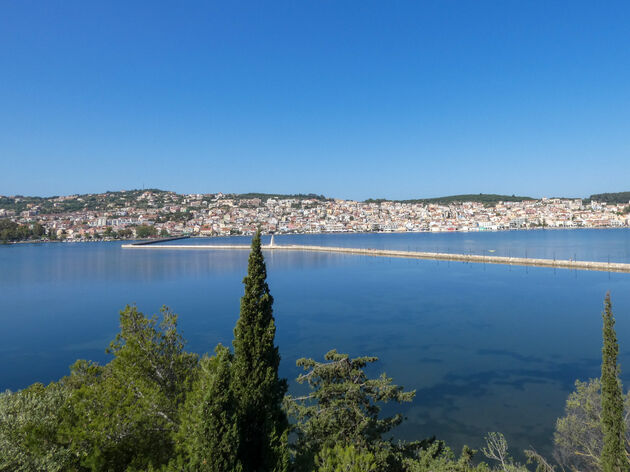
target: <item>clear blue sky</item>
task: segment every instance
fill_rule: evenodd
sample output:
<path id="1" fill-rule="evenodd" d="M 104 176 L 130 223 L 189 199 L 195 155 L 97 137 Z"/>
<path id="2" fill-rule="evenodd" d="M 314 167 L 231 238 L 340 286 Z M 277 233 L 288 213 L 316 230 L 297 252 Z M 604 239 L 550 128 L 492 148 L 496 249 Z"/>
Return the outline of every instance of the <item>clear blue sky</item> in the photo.
<path id="1" fill-rule="evenodd" d="M 341 198 L 404 198 L 480 192 L 546 196 L 584 196 L 604 191 L 630 190 L 630 2 L 564 1 L 344 1 L 340 0 L 182 2 L 134 1 L 6 1 L 0 3 L 0 194 L 50 195 L 150 187 L 186 192 L 313 192 Z"/>

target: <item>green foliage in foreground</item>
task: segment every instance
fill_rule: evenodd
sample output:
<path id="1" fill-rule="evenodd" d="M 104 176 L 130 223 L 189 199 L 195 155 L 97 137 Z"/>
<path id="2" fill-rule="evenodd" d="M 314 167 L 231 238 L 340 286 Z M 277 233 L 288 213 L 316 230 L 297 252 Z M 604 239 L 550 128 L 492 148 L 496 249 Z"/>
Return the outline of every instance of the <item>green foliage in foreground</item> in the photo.
<path id="1" fill-rule="evenodd" d="M 245 292 L 240 305 L 240 315 L 234 331 L 234 358 L 232 372 L 233 377 L 231 386 L 237 405 L 239 436 L 239 447 L 238 456 L 244 471 L 270 470 L 279 471 L 286 470 L 288 466 L 287 440 L 288 436 L 288 420 L 282 408 L 282 401 L 287 391 L 287 381 L 278 377 L 278 371 L 280 360 L 278 349 L 274 344 L 276 330 L 272 307 L 273 301 L 266 279 L 266 267 L 261 248 L 260 231 L 253 238 L 248 264 L 248 272 L 244 280 Z"/>
<path id="2" fill-rule="evenodd" d="M 617 361 L 618 349 L 610 297 L 607 293 L 603 315 L 602 379 L 592 379 L 587 382 L 576 381 L 576 389 L 567 399 L 564 416 L 557 421 L 554 438 L 555 448 L 554 455 L 562 469 L 577 470 L 584 472 L 601 472 L 624 471 L 629 469 L 628 453 L 630 444 L 630 395 L 623 396 Z"/>
<path id="3" fill-rule="evenodd" d="M 160 324 L 156 317 L 147 318 L 134 307 L 128 307 L 120 313 L 121 331 L 109 347 L 114 359 L 104 367 L 81 359 L 72 366 L 70 375 L 46 387 L 36 384 L 23 391 L 0 394 L 0 458 L 0 471 L 26 470 L 103 471 L 116 470 L 145 470 L 148 466 L 163 464 L 173 455 L 173 433 L 178 430 L 180 405 L 196 371 L 197 356 L 183 351 L 183 342 L 176 330 L 176 316 L 164 308 Z"/>
<path id="4" fill-rule="evenodd" d="M 372 453 L 358 450 L 352 445 L 344 447 L 338 444 L 331 448 L 325 448 L 317 455 L 316 462 L 318 472 L 374 472 L 378 470 L 376 461 Z"/>
<path id="5" fill-rule="evenodd" d="M 629 465 L 624 443 L 625 429 L 623 418 L 623 406 L 622 389 L 617 361 L 619 349 L 614 328 L 615 321 L 613 316 L 610 298 L 610 294 L 606 294 L 605 309 L 602 314 L 603 320 L 603 341 L 601 374 L 602 410 L 601 419 L 603 435 L 603 444 L 601 456 L 601 466 L 603 472 L 621 472 L 629 470 Z"/>
<path id="6" fill-rule="evenodd" d="M 578 470 L 584 472 L 598 472 L 602 470 L 601 459 L 603 445 L 601 379 L 592 379 L 586 382 L 576 381 L 576 388 L 569 396 L 566 403 L 564 416 L 558 419 L 554 436 L 554 457 L 564 470 Z M 630 444 L 630 395 L 626 394 L 624 398 L 624 415 L 625 429 L 624 442 L 626 449 Z"/>
<path id="7" fill-rule="evenodd" d="M 376 357 L 363 357 L 351 359 L 345 354 L 340 354 L 333 350 L 324 355 L 327 362 L 322 363 L 309 359 L 301 359 L 296 362 L 308 372 L 298 377 L 298 383 L 307 382 L 312 391 L 307 395 L 299 397 L 287 396 L 285 403 L 289 414 L 296 419 L 295 430 L 297 434 L 296 448 L 296 462 L 306 470 L 310 470 L 317 454 L 336 446 L 352 446 L 381 455 L 381 469 L 388 463 L 396 462 L 398 449 L 391 441 L 385 440 L 381 437 L 403 421 L 402 415 L 398 414 L 392 417 L 379 418 L 380 403 L 392 401 L 399 402 L 411 402 L 416 392 L 404 392 L 402 387 L 392 384 L 392 379 L 383 375 L 375 379 L 369 379 L 363 369 L 367 364 L 377 361 Z M 412 449 L 416 445 L 418 450 L 429 443 L 425 442 L 411 445 L 406 449 Z"/>
<path id="8" fill-rule="evenodd" d="M 62 421 L 60 412 L 66 404 L 69 390 L 63 383 L 53 383 L 47 387 L 37 383 L 19 392 L 0 394 L 0 470 L 17 472 L 48 471 L 53 472 L 71 470 L 76 458 L 66 445 L 57 440 Z"/>
<path id="9" fill-rule="evenodd" d="M 147 318 L 133 306 L 128 306 L 121 314 L 121 331 L 107 350 L 115 356 L 108 365 L 100 368 L 83 364 L 75 367 L 75 371 L 80 370 L 84 372 L 79 387 L 72 392 L 69 403 L 71 415 L 68 427 L 68 434 L 72 441 L 72 449 L 81 459 L 82 464 L 92 470 L 123 470 L 127 467 L 142 469 L 152 465 L 166 463 L 172 455 L 174 446 L 172 437 L 179 425 L 179 410 L 196 372 L 197 356 L 183 351 L 184 343 L 176 329 L 177 317 L 164 307 L 161 322 L 155 317 Z"/>
<path id="10" fill-rule="evenodd" d="M 465 446 L 464 447 L 459 458 L 448 448 L 441 449 L 437 443 L 433 443 L 429 448 L 421 451 L 416 459 L 405 461 L 406 471 L 411 472 L 488 472 L 492 470 L 490 466 L 484 462 L 474 465 L 473 458 L 477 452 Z"/>
<path id="11" fill-rule="evenodd" d="M 600 461 L 603 439 L 601 427 L 601 379 L 593 379 L 587 382 L 576 381 L 576 390 L 570 394 L 566 403 L 564 416 L 558 419 L 554 436 L 554 454 L 559 462 L 564 468 L 589 472 L 601 471 L 601 465 Z"/>
<path id="12" fill-rule="evenodd" d="M 231 386 L 233 356 L 226 347 L 219 345 L 215 351 L 215 356 L 202 358 L 198 378 L 183 407 L 180 430 L 175 434 L 180 466 L 184 469 L 204 471 L 228 470 L 237 472 L 243 470 L 238 455 L 239 434 L 235 399 Z"/>

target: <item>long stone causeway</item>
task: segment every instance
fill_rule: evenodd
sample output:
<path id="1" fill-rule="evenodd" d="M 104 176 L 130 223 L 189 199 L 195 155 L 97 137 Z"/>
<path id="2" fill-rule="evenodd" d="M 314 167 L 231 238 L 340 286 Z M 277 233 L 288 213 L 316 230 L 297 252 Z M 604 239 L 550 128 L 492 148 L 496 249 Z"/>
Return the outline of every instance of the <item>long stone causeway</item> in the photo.
<path id="1" fill-rule="evenodd" d="M 336 253 L 380 257 L 404 258 L 434 260 L 455 261 L 477 263 L 543 267 L 580 270 L 603 271 L 611 272 L 630 273 L 630 263 L 624 263 L 588 261 L 510 257 L 451 253 L 407 251 L 380 249 L 356 248 L 324 246 L 294 245 L 266 245 L 261 248 L 266 251 L 295 251 Z M 121 245 L 125 249 L 182 250 L 250 250 L 250 245 L 162 245 L 143 242 L 142 244 L 134 243 Z"/>

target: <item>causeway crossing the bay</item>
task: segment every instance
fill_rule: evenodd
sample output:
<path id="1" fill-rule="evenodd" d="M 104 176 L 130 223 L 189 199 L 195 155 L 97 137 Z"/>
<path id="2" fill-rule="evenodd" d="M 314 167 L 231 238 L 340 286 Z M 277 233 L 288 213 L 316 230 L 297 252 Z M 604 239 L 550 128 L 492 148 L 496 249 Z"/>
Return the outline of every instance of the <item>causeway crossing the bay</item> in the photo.
<path id="1" fill-rule="evenodd" d="M 336 253 L 367 256 L 452 261 L 475 263 L 495 264 L 521 266 L 531 266 L 566 269 L 613 272 L 630 273 L 630 263 L 603 262 L 591 261 L 530 258 L 452 253 L 410 251 L 324 246 L 302 245 L 281 245 L 271 244 L 262 246 L 263 251 L 295 251 Z M 123 249 L 167 250 L 250 250 L 250 245 L 160 245 L 164 240 L 157 241 L 123 244 Z"/>

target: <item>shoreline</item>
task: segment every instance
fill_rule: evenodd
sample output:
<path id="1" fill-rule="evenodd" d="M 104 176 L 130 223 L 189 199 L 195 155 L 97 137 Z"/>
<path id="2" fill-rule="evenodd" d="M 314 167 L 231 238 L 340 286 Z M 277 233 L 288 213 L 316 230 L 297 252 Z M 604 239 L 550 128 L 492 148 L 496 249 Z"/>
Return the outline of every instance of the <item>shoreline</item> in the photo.
<path id="1" fill-rule="evenodd" d="M 630 226 L 598 226 L 596 227 L 580 227 L 570 228 L 546 227 L 505 229 L 476 231 L 460 231 L 456 230 L 450 231 L 355 231 L 304 232 L 286 233 L 274 233 L 274 236 L 299 236 L 306 235 L 310 236 L 317 235 L 354 235 L 371 234 L 375 235 L 382 234 L 433 234 L 437 235 L 452 234 L 488 234 L 510 232 L 551 231 L 602 230 L 630 230 Z M 158 237 L 153 239 L 138 239 L 134 238 L 124 239 L 110 238 L 61 240 L 57 239 L 12 241 L 0 242 L 0 246 L 8 246 L 18 244 L 68 243 L 127 242 L 138 242 L 142 241 L 159 242 L 163 239 Z M 253 235 L 251 234 L 213 235 L 197 235 L 183 234 L 175 236 L 170 236 L 166 239 L 182 239 L 186 238 L 195 239 L 211 239 L 241 237 L 249 237 Z M 263 234 L 262 237 L 271 236 L 271 234 Z"/>

